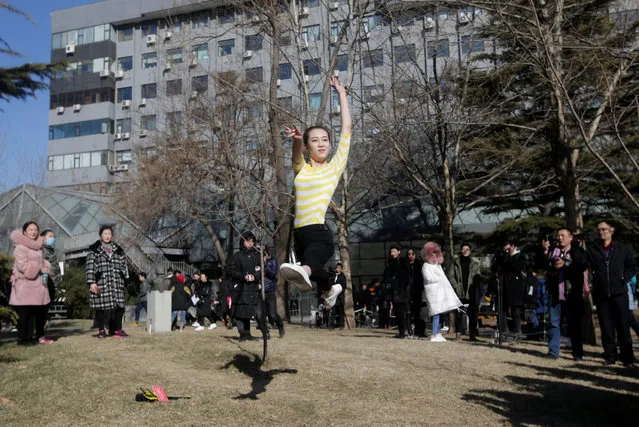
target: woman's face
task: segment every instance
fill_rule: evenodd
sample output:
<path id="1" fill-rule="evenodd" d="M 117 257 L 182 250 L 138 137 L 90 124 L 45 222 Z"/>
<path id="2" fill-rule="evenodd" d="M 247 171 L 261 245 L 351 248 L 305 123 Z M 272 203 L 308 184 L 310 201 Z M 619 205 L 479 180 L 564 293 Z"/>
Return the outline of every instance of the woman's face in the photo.
<path id="1" fill-rule="evenodd" d="M 37 225 L 35 224 L 30 224 L 27 228 L 23 233 L 24 235 L 33 240 L 36 240 L 39 236 L 39 229 Z"/>
<path id="2" fill-rule="evenodd" d="M 110 243 L 112 239 L 112 232 L 110 229 L 106 229 L 102 232 L 101 237 L 102 241 L 106 243 Z"/>
<path id="3" fill-rule="evenodd" d="M 309 132 L 308 141 L 306 147 L 309 152 L 311 159 L 319 163 L 325 162 L 330 152 L 331 146 L 330 138 L 326 130 L 317 128 L 319 129 L 313 129 Z"/>

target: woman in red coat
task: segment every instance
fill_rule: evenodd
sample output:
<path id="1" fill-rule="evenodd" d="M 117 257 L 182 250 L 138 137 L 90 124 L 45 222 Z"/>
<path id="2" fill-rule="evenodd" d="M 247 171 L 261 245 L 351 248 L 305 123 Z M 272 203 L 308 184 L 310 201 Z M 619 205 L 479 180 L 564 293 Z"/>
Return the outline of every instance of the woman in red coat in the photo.
<path id="1" fill-rule="evenodd" d="M 18 345 L 29 345 L 37 343 L 48 344 L 54 342 L 44 336 L 44 327 L 46 319 L 47 305 L 50 301 L 49 293 L 47 285 L 50 268 L 49 262 L 44 259 L 42 248 L 43 242 L 39 235 L 39 228 L 36 222 L 31 221 L 24 224 L 22 230 L 14 230 L 10 237 L 15 246 L 13 251 L 14 261 L 12 290 L 9 303 L 13 306 L 19 316 L 18 329 Z M 35 341 L 33 338 L 32 323 L 35 318 Z"/>

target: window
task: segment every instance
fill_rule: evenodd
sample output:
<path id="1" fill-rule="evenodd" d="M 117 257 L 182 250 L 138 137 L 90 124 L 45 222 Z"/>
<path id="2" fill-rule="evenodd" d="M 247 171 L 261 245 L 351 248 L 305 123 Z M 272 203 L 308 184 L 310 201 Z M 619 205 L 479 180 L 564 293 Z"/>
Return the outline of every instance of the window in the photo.
<path id="1" fill-rule="evenodd" d="M 310 95 L 310 109 L 313 110 L 318 110 L 320 107 L 322 98 L 321 93 L 314 93 Z"/>
<path id="2" fill-rule="evenodd" d="M 99 134 L 104 133 L 113 133 L 113 120 L 107 119 L 100 119 L 88 121 L 64 124 L 52 126 L 49 127 L 49 139 L 54 140 L 74 137 Z"/>
<path id="3" fill-rule="evenodd" d="M 119 28 L 118 31 L 118 41 L 121 42 L 128 41 L 133 39 L 133 26 L 129 25 L 129 26 Z"/>
<path id="4" fill-rule="evenodd" d="M 465 35 L 461 37 L 462 49 L 462 53 L 465 54 L 477 52 L 484 52 L 484 41 L 482 37 L 477 34 L 472 35 Z"/>
<path id="5" fill-rule="evenodd" d="M 96 88 L 82 91 L 73 92 L 58 94 L 52 93 L 50 96 L 50 108 L 53 109 L 57 108 L 58 106 L 71 107 L 76 104 L 85 105 L 104 102 L 115 102 L 115 90 L 108 88 Z"/>
<path id="6" fill-rule="evenodd" d="M 403 14 L 405 15 L 398 16 L 395 21 L 395 25 L 405 27 L 414 26 L 415 22 L 415 18 L 414 15 L 408 14 Z"/>
<path id="7" fill-rule="evenodd" d="M 375 15 L 371 16 L 365 17 L 362 20 L 363 27 L 363 31 L 366 33 L 370 33 L 372 30 L 381 28 L 381 25 L 379 25 L 381 21 L 381 16 L 379 15 Z"/>
<path id="8" fill-rule="evenodd" d="M 142 54 L 142 69 L 156 68 L 157 64 L 157 54 L 156 52 L 152 52 L 150 53 Z"/>
<path id="9" fill-rule="evenodd" d="M 303 70 L 305 75 L 315 75 L 320 74 L 321 59 L 320 58 L 317 58 L 309 60 L 304 60 L 303 63 Z"/>
<path id="10" fill-rule="evenodd" d="M 220 41 L 218 43 L 218 56 L 227 56 L 233 54 L 233 53 L 235 46 L 235 40 L 233 39 L 228 39 L 230 40 L 226 40 Z"/>
<path id="11" fill-rule="evenodd" d="M 120 103 L 125 100 L 132 100 L 132 87 L 125 87 L 121 88 L 117 88 L 117 102 Z"/>
<path id="12" fill-rule="evenodd" d="M 143 23 L 141 26 L 142 36 L 145 37 L 148 35 L 156 35 L 157 33 L 158 27 L 157 22 L 151 22 L 147 23 Z"/>
<path id="13" fill-rule="evenodd" d="M 292 99 L 291 95 L 286 97 L 282 97 L 277 99 L 277 105 L 284 110 L 288 112 L 292 111 Z"/>
<path id="14" fill-rule="evenodd" d="M 182 114 L 181 110 L 176 112 L 171 112 L 167 113 L 166 118 L 166 128 L 170 128 L 174 127 L 178 125 L 182 122 Z"/>
<path id="15" fill-rule="evenodd" d="M 400 81 L 396 83 L 395 88 L 395 94 L 397 98 L 409 99 L 414 94 L 417 89 L 416 84 L 411 81 L 406 80 L 404 81 Z"/>
<path id="16" fill-rule="evenodd" d="M 194 58 L 197 58 L 198 61 L 201 62 L 209 59 L 208 46 L 208 44 L 201 44 L 203 45 L 194 46 L 192 52 Z"/>
<path id="17" fill-rule="evenodd" d="M 171 80 L 167 81 L 166 90 L 166 95 L 169 96 L 177 95 L 182 93 L 182 80 L 180 79 L 173 79 L 175 80 Z"/>
<path id="18" fill-rule="evenodd" d="M 384 56 L 383 49 L 376 49 L 374 50 L 370 50 L 364 53 L 363 62 L 363 68 L 369 68 L 383 65 L 383 58 Z"/>
<path id="19" fill-rule="evenodd" d="M 262 102 L 255 102 L 251 104 L 250 104 L 247 110 L 247 118 L 250 119 L 259 119 L 263 117 L 263 106 Z"/>
<path id="20" fill-rule="evenodd" d="M 430 57 L 449 57 L 449 43 L 448 39 L 438 39 L 436 46 L 434 41 L 428 41 L 428 51 Z"/>
<path id="21" fill-rule="evenodd" d="M 142 116 L 141 119 L 140 124 L 140 128 L 143 130 L 152 131 L 156 130 L 156 115 L 154 114 L 155 115 L 150 115 Z"/>
<path id="22" fill-rule="evenodd" d="M 193 29 L 202 28 L 208 26 L 209 18 L 210 18 L 208 9 L 204 11 L 202 11 L 194 13 L 192 17 L 192 27 Z"/>
<path id="23" fill-rule="evenodd" d="M 119 58 L 118 61 L 118 70 L 125 71 L 131 71 L 133 67 L 133 59 L 132 55 L 127 57 Z"/>
<path id="24" fill-rule="evenodd" d="M 253 51 L 257 51 L 262 49 L 263 40 L 263 36 L 260 34 L 255 35 L 245 36 L 245 50 L 248 51 L 248 50 Z"/>
<path id="25" fill-rule="evenodd" d="M 318 7 L 319 5 L 320 0 L 301 0 L 297 2 L 300 7 Z"/>
<path id="26" fill-rule="evenodd" d="M 175 16 L 171 18 L 168 19 L 166 23 L 167 28 L 171 28 L 174 32 L 178 33 L 181 32 L 181 31 L 183 24 L 187 22 L 187 18 L 181 15 L 179 16 Z"/>
<path id="27" fill-rule="evenodd" d="M 149 84 L 143 84 L 141 87 L 141 97 L 147 99 L 152 99 L 157 97 L 157 84 L 155 83 L 151 83 Z"/>
<path id="28" fill-rule="evenodd" d="M 346 38 L 347 40 L 350 32 L 349 26 L 348 26 L 346 21 L 336 21 L 338 22 L 333 22 L 331 25 L 331 37 L 336 38 L 338 38 L 340 33 L 341 32 L 343 27 L 346 27 Z"/>
<path id="29" fill-rule="evenodd" d="M 181 63 L 183 62 L 183 53 L 182 48 L 177 48 L 175 49 L 171 49 L 167 50 L 167 61 L 172 64 Z"/>
<path id="30" fill-rule="evenodd" d="M 408 62 L 416 62 L 416 53 L 415 44 L 405 45 L 395 46 L 393 50 L 394 56 L 394 62 L 398 64 Z"/>
<path id="31" fill-rule="evenodd" d="M 303 40 L 309 43 L 311 42 L 315 42 L 320 40 L 320 26 L 318 25 L 312 25 L 314 26 L 309 26 L 303 27 L 302 34 Z"/>
<path id="32" fill-rule="evenodd" d="M 282 63 L 284 64 L 279 64 L 279 79 L 283 80 L 292 78 L 292 68 L 290 63 Z"/>
<path id="33" fill-rule="evenodd" d="M 227 7 L 219 7 L 217 10 L 217 18 L 219 23 L 222 24 L 230 23 L 234 22 L 235 16 L 235 11 L 233 7 L 225 6 Z"/>
<path id="34" fill-rule="evenodd" d="M 208 75 L 204 75 L 200 76 L 196 76 L 192 78 L 192 82 L 191 87 L 192 91 L 198 92 L 199 93 L 203 93 L 207 91 L 208 89 Z"/>
<path id="35" fill-rule="evenodd" d="M 292 43 L 292 38 L 291 31 L 289 30 L 284 30 L 280 35 L 280 45 L 281 47 L 288 46 Z"/>
<path id="36" fill-rule="evenodd" d="M 258 67 L 254 68 L 246 69 L 246 80 L 251 83 L 259 83 L 263 82 L 263 68 L 261 67 Z"/>
<path id="37" fill-rule="evenodd" d="M 116 154 L 116 162 L 119 164 L 128 164 L 132 162 L 132 154 L 131 150 L 126 150 L 124 151 L 117 151 Z"/>
<path id="38" fill-rule="evenodd" d="M 106 164 L 106 159 L 107 157 L 106 152 L 100 151 L 90 152 L 74 153 L 51 156 L 48 157 L 48 170 L 58 170 L 84 168 L 94 166 L 100 166 Z"/>
<path id="39" fill-rule="evenodd" d="M 383 100 L 384 96 L 384 84 L 376 85 L 364 86 L 364 102 L 375 102 Z"/>
<path id="40" fill-rule="evenodd" d="M 341 71 L 347 71 L 348 69 L 348 55 L 344 54 L 342 55 L 338 55 L 338 57 L 335 69 Z"/>
<path id="41" fill-rule="evenodd" d="M 130 133 L 132 128 L 131 127 L 131 121 L 130 117 L 125 119 L 120 119 L 116 120 L 116 124 L 115 133 Z"/>

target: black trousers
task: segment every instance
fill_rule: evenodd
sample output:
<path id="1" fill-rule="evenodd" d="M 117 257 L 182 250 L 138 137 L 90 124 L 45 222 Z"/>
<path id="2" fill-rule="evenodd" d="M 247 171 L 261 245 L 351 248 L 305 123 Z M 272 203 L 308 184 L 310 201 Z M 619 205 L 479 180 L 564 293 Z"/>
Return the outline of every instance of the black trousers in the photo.
<path id="1" fill-rule="evenodd" d="M 336 305 L 331 309 L 329 325 L 329 328 L 340 327 L 344 327 L 345 321 L 345 313 L 343 305 Z"/>
<path id="2" fill-rule="evenodd" d="M 48 307 L 46 306 L 12 306 L 19 316 L 18 323 L 18 342 L 24 343 L 33 340 L 33 327 L 35 322 L 35 341 L 44 336 L 44 329 Z"/>
<path id="3" fill-rule="evenodd" d="M 95 309 L 95 324 L 99 330 L 105 330 L 107 325 L 109 330 L 112 333 L 119 330 L 122 330 L 122 319 L 125 311 L 123 307 L 118 307 L 114 309 L 102 310 Z"/>
<path id="4" fill-rule="evenodd" d="M 267 332 L 265 321 L 265 312 L 264 305 L 260 296 L 260 299 L 255 307 L 255 316 L 257 323 L 258 329 L 265 333 Z M 235 318 L 236 325 L 239 335 L 250 335 L 250 318 Z"/>
<path id="5" fill-rule="evenodd" d="M 511 306 L 510 311 L 513 318 L 513 325 L 515 333 L 521 334 L 521 314 L 522 306 Z M 508 306 L 504 307 L 500 317 L 500 329 L 499 327 L 500 332 L 508 332 L 509 330 L 507 322 Z"/>
<path id="6" fill-rule="evenodd" d="M 408 323 L 408 315 L 409 311 L 408 308 L 408 304 L 404 302 L 394 302 L 393 305 L 397 322 L 399 335 L 401 337 L 405 336 Z"/>
<path id="7" fill-rule="evenodd" d="M 469 329 L 468 332 L 470 336 L 475 337 L 478 335 L 478 305 L 477 298 L 473 298 L 473 294 L 471 294 L 469 299 L 460 299 L 463 304 L 468 304 L 467 312 Z M 465 325 L 463 325 L 463 313 L 458 310 L 455 315 L 455 319 L 456 333 L 460 333 L 465 332 L 464 329 Z"/>
<path id="8" fill-rule="evenodd" d="M 634 362 L 634 357 L 630 333 L 629 302 L 627 293 L 614 296 L 596 296 L 595 301 L 601 332 L 602 344 L 604 351 L 604 357 L 606 361 L 617 361 L 617 342 L 620 347 L 619 359 L 625 363 L 630 363 Z"/>
<path id="9" fill-rule="evenodd" d="M 310 267 L 311 271 L 310 279 L 316 282 L 320 292 L 324 292 L 331 289 L 330 276 L 323 266 L 330 260 L 333 254 L 333 238 L 325 224 L 314 224 L 295 229 L 294 235 L 295 251 L 299 262 Z"/>
<path id="10" fill-rule="evenodd" d="M 276 293 L 275 292 L 271 293 L 265 293 L 266 307 L 266 313 L 268 320 L 271 324 L 275 324 L 279 328 L 283 327 L 283 322 L 281 318 L 277 312 L 277 306 Z"/>
<path id="11" fill-rule="evenodd" d="M 422 337 L 426 337 L 426 322 L 422 315 L 422 309 L 426 307 L 426 303 L 418 302 L 414 302 L 411 306 L 411 313 L 412 321 L 415 326 L 415 330 L 414 332 L 415 336 Z"/>

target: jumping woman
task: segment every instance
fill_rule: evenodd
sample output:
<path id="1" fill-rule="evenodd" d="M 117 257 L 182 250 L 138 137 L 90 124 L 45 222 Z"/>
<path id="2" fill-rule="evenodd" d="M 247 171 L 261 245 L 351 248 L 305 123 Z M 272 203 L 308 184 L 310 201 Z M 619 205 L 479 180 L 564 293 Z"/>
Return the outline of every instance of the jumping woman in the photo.
<path id="1" fill-rule="evenodd" d="M 323 292 L 326 307 L 332 308 L 343 289 L 338 283 L 331 286 L 330 274 L 323 268 L 333 254 L 333 238 L 325 224 L 326 212 L 347 162 L 350 145 L 352 123 L 346 90 L 337 77 L 331 76 L 330 85 L 338 92 L 341 115 L 341 134 L 336 152 L 332 160 L 327 160 L 331 150 L 331 137 L 329 129 L 323 126 L 311 126 L 302 135 L 296 127 L 285 129 L 289 137 L 293 139 L 292 162 L 296 176 L 294 181 L 295 193 L 294 245 L 299 264 L 284 263 L 280 268 L 280 274 L 287 281 L 293 284 L 301 291 L 308 291 L 312 290 L 311 279 L 317 282 L 319 292 Z M 303 148 L 309 153 L 310 162 L 304 161 Z"/>

